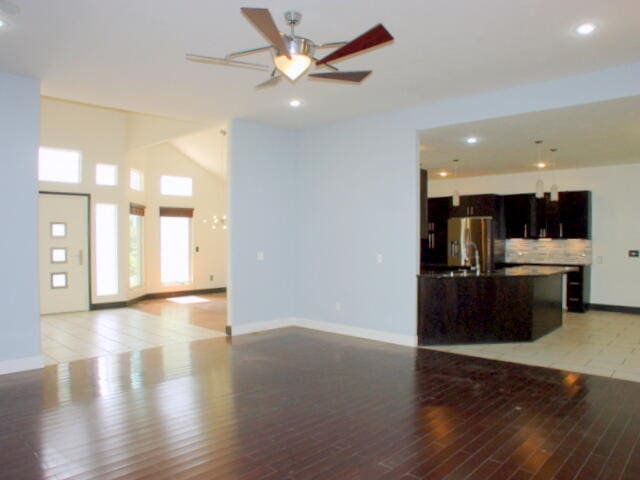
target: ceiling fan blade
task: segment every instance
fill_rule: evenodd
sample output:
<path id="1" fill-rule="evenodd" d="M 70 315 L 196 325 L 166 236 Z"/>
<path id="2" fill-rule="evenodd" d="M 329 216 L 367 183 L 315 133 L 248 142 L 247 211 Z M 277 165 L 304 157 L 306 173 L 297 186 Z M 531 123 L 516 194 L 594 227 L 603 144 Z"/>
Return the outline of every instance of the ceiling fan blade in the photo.
<path id="1" fill-rule="evenodd" d="M 268 9 L 260 8 L 249 8 L 243 7 L 241 11 L 260 33 L 264 35 L 279 51 L 281 53 L 287 56 L 287 58 L 291 58 L 283 39 Z"/>
<path id="2" fill-rule="evenodd" d="M 272 67 L 265 65 L 235 60 L 227 58 L 221 58 L 190 54 L 186 54 L 186 59 L 190 61 L 201 63 L 244 68 L 265 71 L 271 69 Z"/>
<path id="3" fill-rule="evenodd" d="M 334 80 L 355 83 L 360 83 L 372 73 L 372 71 L 341 71 L 337 72 L 313 73 L 308 75 L 309 77 L 321 79 Z"/>
<path id="4" fill-rule="evenodd" d="M 272 77 L 266 81 L 259 84 L 254 88 L 259 89 L 260 89 L 274 86 L 278 84 L 282 78 L 281 76 L 274 76 Z"/>
<path id="5" fill-rule="evenodd" d="M 378 24 L 378 25 L 321 59 L 315 65 L 320 65 L 350 55 L 355 54 L 382 44 L 392 41 L 394 38 L 386 29 L 382 24 Z"/>

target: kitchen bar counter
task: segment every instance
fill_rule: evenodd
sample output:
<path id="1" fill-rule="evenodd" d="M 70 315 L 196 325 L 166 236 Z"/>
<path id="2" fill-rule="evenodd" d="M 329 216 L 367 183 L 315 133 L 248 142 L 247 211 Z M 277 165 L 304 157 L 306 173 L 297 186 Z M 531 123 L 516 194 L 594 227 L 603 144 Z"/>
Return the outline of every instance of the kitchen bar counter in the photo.
<path id="1" fill-rule="evenodd" d="M 476 274 L 470 271 L 438 272 L 425 272 L 418 276 L 418 337 L 420 345 L 439 345 L 528 341 L 534 340 L 562 325 L 562 290 L 563 274 L 572 271 L 572 267 L 521 266 L 502 269 L 493 272 Z"/>
<path id="2" fill-rule="evenodd" d="M 579 271 L 577 267 L 557 266 L 535 266 L 526 265 L 522 266 L 510 267 L 488 272 L 477 273 L 467 269 L 461 269 L 447 272 L 439 271 L 434 271 L 424 270 L 421 275 L 433 278 L 466 278 L 489 277 L 524 277 L 545 276 Z"/>

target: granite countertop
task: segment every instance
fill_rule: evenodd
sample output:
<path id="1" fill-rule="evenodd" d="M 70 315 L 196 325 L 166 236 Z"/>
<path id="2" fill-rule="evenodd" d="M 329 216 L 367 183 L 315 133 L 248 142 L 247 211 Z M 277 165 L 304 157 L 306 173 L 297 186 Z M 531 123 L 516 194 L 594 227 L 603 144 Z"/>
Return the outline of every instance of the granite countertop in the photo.
<path id="1" fill-rule="evenodd" d="M 446 272 L 435 272 L 423 271 L 420 276 L 432 278 L 466 278 L 489 277 L 522 277 L 545 276 L 568 273 L 574 271 L 578 271 L 578 267 L 562 266 L 534 266 L 529 265 L 525 266 L 521 266 L 505 268 L 489 272 L 477 273 L 469 270 L 465 270 Z"/>

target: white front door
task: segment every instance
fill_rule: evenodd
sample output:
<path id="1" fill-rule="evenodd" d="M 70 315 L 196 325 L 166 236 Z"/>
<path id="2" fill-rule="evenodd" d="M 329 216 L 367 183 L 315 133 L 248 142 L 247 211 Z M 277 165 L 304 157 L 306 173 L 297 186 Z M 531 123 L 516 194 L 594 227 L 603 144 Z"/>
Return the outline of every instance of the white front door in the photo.
<path id="1" fill-rule="evenodd" d="M 88 197 L 76 195 L 50 194 L 39 194 L 39 249 L 40 283 L 40 310 L 42 314 L 82 311 L 89 310 L 88 228 Z"/>

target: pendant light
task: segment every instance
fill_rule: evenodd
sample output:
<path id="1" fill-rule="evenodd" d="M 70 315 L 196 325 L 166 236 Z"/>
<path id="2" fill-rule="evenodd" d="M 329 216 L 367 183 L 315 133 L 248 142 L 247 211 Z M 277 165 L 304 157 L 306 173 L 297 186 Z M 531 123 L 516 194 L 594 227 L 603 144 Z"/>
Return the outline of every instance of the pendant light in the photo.
<path id="1" fill-rule="evenodd" d="M 541 152 L 541 148 L 543 141 L 541 140 L 536 140 L 535 143 L 538 147 L 538 161 L 537 165 L 539 169 L 538 172 L 538 178 L 536 184 L 535 197 L 539 199 L 544 198 L 544 184 L 541 177 L 540 171 L 542 163 Z"/>
<path id="2" fill-rule="evenodd" d="M 551 155 L 550 165 L 553 170 L 552 171 L 553 184 L 550 188 L 550 200 L 556 203 L 559 199 L 559 194 L 558 187 L 556 183 L 555 169 L 555 164 L 553 159 L 554 157 L 554 153 L 558 151 L 555 147 L 550 149 Z"/>
<path id="3" fill-rule="evenodd" d="M 458 207 L 460 204 L 460 196 L 458 190 L 454 188 L 452 202 L 453 207 Z M 453 160 L 454 164 L 454 183 L 457 177 L 457 170 L 459 159 L 455 159 Z"/>

